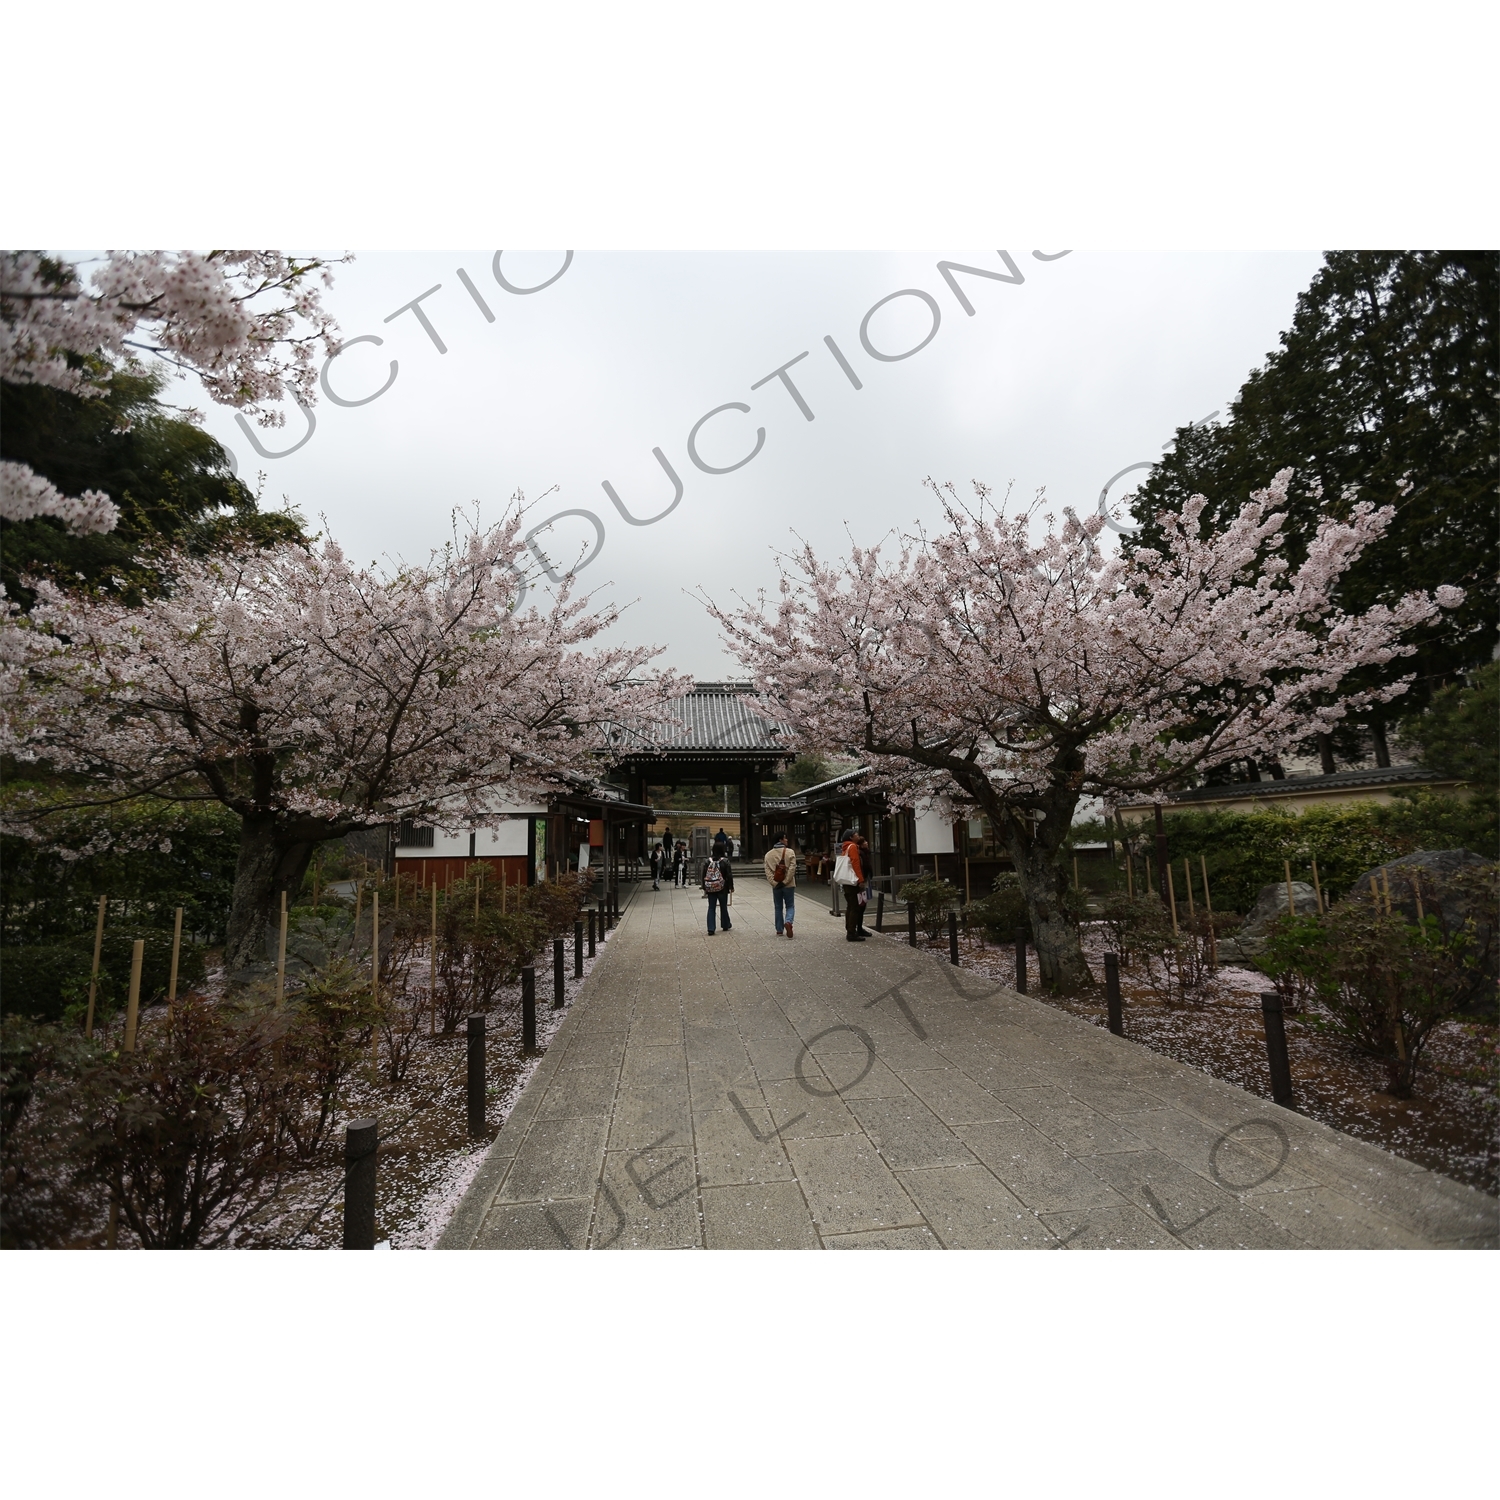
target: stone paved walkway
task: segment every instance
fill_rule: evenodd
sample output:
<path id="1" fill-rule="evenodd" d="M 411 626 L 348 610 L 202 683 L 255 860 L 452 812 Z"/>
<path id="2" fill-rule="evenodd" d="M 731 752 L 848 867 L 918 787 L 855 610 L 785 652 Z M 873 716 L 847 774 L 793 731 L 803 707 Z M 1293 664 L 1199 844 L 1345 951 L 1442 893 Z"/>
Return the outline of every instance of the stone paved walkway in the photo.
<path id="1" fill-rule="evenodd" d="M 1094 1248 L 1495 1247 L 1497 1201 L 888 938 L 849 945 L 825 906 L 804 899 L 793 942 L 773 936 L 769 887 L 750 877 L 738 886 L 732 932 L 707 939 L 698 891 L 640 891 L 441 1240 L 444 1248 Z"/>

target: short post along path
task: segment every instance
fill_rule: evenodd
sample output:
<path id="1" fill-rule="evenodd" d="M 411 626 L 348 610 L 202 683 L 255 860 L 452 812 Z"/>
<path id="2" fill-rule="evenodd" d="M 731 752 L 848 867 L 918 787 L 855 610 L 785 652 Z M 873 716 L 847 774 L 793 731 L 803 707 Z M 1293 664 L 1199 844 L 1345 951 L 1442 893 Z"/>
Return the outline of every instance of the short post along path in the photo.
<path id="1" fill-rule="evenodd" d="M 1106 1248 L 1495 1247 L 1498 1204 L 1484 1195 L 887 937 L 851 945 L 826 907 L 804 896 L 793 942 L 773 935 L 770 889 L 754 869 L 738 873 L 731 933 L 705 936 L 705 905 L 696 889 L 639 891 L 442 1238 L 443 1248 Z"/>

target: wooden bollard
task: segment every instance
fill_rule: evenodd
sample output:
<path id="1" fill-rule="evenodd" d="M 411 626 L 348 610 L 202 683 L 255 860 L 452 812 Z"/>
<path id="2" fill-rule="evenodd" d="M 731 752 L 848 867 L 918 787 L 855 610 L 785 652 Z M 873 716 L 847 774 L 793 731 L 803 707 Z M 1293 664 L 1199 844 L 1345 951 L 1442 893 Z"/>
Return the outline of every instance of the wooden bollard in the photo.
<path id="1" fill-rule="evenodd" d="M 574 924 L 574 979 L 582 978 L 584 963 L 583 940 L 583 924 L 581 919 Z"/>
<path id="2" fill-rule="evenodd" d="M 1108 1030 L 1114 1035 L 1124 1037 L 1123 1025 L 1122 1000 L 1120 987 L 1118 955 L 1111 953 L 1105 953 L 1103 959 L 1104 963 Z"/>
<path id="3" fill-rule="evenodd" d="M 1019 994 L 1027 994 L 1027 942 L 1023 936 L 1016 942 L 1016 979 L 1015 988 Z"/>
<path id="4" fill-rule="evenodd" d="M 1261 998 L 1273 1100 L 1279 1105 L 1290 1108 L 1295 1106 L 1284 1020 L 1283 999 L 1277 990 L 1262 991 Z"/>
<path id="5" fill-rule="evenodd" d="M 280 893 L 280 911 L 276 982 L 275 1007 L 279 1010 L 284 1002 L 286 953 L 288 925 L 287 893 L 284 888 Z M 175 982 L 176 955 L 174 947 L 173 973 Z"/>
<path id="6" fill-rule="evenodd" d="M 133 942 L 128 995 L 124 1049 L 127 1053 L 135 1051 L 144 949 L 144 940 L 138 939 Z"/>
<path id="7" fill-rule="evenodd" d="M 96 1004 L 97 982 L 99 977 L 102 947 L 102 942 L 107 902 L 107 896 L 100 895 L 98 905 L 90 984 L 88 995 L 85 1034 L 88 1039 L 92 1037 Z"/>
<path id="8" fill-rule="evenodd" d="M 438 915 L 437 906 L 438 888 L 435 882 L 431 888 L 431 917 L 429 955 L 429 991 L 431 1006 L 431 1035 L 435 1036 L 437 1032 L 437 983 Z"/>
<path id="9" fill-rule="evenodd" d="M 168 1016 L 171 1016 L 177 989 L 184 908 L 180 906 L 175 908 L 173 942 L 170 966 L 167 1005 Z"/>
<path id="10" fill-rule="evenodd" d="M 909 946 L 913 948 L 917 947 L 917 912 L 914 904 L 908 902 L 908 934 Z"/>
<path id="11" fill-rule="evenodd" d="M 525 966 L 521 972 L 522 998 L 522 1051 L 525 1056 L 535 1055 L 537 1051 L 536 1006 L 535 983 L 536 975 L 534 966 Z"/>
<path id="12" fill-rule="evenodd" d="M 1206 914 L 1209 930 L 1210 952 L 1210 962 L 1213 969 L 1217 970 L 1218 966 L 1216 937 L 1208 876 L 1206 866 L 1206 857 L 1200 854 L 1200 868 L 1203 884 Z"/>
<path id="13" fill-rule="evenodd" d="M 344 1157 L 345 1177 L 343 1248 L 347 1250 L 373 1250 L 375 1243 L 376 1209 L 376 1176 L 378 1145 L 378 1124 L 374 1118 L 352 1121 L 346 1128 Z"/>
<path id="14" fill-rule="evenodd" d="M 596 909 L 590 908 L 587 914 L 587 929 L 588 954 L 591 959 L 596 956 Z"/>
<path id="15" fill-rule="evenodd" d="M 884 890 L 877 892 L 875 928 L 876 932 L 883 932 L 884 896 Z"/>
<path id="16" fill-rule="evenodd" d="M 558 938 L 553 941 L 553 967 L 554 993 L 552 1005 L 553 1010 L 563 1008 L 565 1001 L 565 944 L 563 939 Z"/>
<path id="17" fill-rule="evenodd" d="M 374 1015 L 372 1022 L 372 1082 L 378 1083 L 379 1077 L 379 895 L 378 889 L 372 893 L 372 950 L 371 965 L 372 987 L 372 1008 Z"/>
<path id="18" fill-rule="evenodd" d="M 950 964 L 957 967 L 960 963 L 958 927 L 958 920 L 957 913 L 950 910 L 948 917 L 948 927 Z"/>
<path id="19" fill-rule="evenodd" d="M 486 1132 L 486 1028 L 484 1014 L 476 1013 L 467 1017 L 467 1065 L 466 1092 L 468 1132 L 471 1138 L 481 1138 Z"/>

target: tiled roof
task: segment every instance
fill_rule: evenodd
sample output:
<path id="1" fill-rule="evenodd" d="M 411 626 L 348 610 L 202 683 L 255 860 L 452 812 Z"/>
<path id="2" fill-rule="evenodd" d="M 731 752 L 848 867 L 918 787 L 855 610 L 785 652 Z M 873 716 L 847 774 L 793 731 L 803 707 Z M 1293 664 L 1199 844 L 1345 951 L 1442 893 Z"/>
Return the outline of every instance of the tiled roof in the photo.
<path id="1" fill-rule="evenodd" d="M 1265 797 L 1270 798 L 1338 790 L 1377 789 L 1394 786 L 1436 783 L 1452 784 L 1452 780 L 1426 768 L 1414 765 L 1398 765 L 1385 768 L 1362 768 L 1325 775 L 1295 775 L 1279 779 L 1266 778 L 1259 782 L 1237 782 L 1198 786 L 1170 793 L 1168 799 L 1172 803 Z"/>
<path id="2" fill-rule="evenodd" d="M 654 724 L 643 741 L 626 738 L 619 747 L 626 753 L 631 749 L 653 749 L 671 754 L 716 751 L 789 752 L 789 731 L 749 706 L 754 691 L 750 683 L 699 683 L 691 693 L 673 702 L 673 713 L 680 723 L 666 722 Z"/>

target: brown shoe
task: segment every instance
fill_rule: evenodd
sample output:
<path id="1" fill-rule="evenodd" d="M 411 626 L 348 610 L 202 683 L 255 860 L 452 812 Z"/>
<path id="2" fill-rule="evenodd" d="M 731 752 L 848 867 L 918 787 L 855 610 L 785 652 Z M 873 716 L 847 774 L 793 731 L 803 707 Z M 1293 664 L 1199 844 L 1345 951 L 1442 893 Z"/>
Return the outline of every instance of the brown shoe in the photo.
<path id="1" fill-rule="evenodd" d="M 793 939 L 793 924 L 789 922 L 785 926 L 785 932 L 788 939 Z"/>

